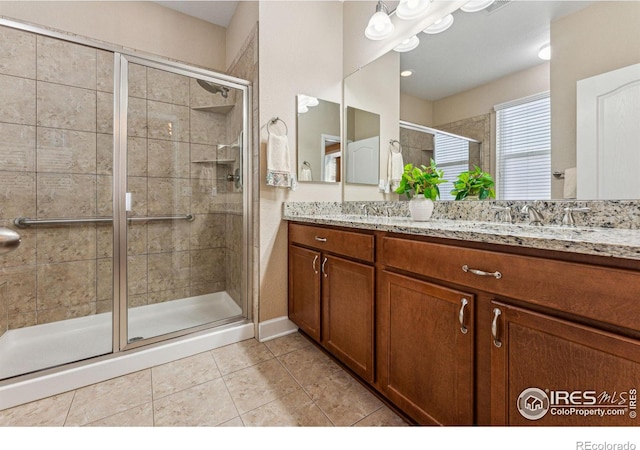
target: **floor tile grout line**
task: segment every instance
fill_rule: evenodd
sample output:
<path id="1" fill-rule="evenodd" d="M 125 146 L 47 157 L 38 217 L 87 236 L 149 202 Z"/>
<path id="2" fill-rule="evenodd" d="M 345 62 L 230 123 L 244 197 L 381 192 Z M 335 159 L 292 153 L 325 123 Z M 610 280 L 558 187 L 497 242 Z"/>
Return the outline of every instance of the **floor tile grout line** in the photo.
<path id="1" fill-rule="evenodd" d="M 307 391 L 299 380 L 289 370 L 282 362 L 279 358 L 277 358 L 280 363 L 287 372 L 295 381 L 299 385 L 301 390 L 308 396 L 311 401 L 318 409 L 327 419 L 331 425 L 335 427 L 336 425 L 322 408 L 317 403 L 313 398 L 313 396 Z M 290 352 L 286 354 L 294 353 Z"/>

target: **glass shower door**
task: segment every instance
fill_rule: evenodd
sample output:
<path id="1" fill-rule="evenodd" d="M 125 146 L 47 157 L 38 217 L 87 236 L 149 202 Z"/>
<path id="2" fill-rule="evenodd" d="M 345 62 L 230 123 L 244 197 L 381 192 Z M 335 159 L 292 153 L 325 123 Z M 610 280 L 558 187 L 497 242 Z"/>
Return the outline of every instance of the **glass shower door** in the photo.
<path id="1" fill-rule="evenodd" d="M 157 340 L 232 320 L 244 316 L 243 271 L 243 190 L 240 182 L 243 115 L 243 92 L 218 81 L 196 78 L 187 71 L 140 59 L 130 58 L 124 65 L 127 77 L 126 200 L 127 271 L 126 342 L 130 345 Z"/>
<path id="2" fill-rule="evenodd" d="M 113 256 L 112 208 L 113 110 L 113 77 L 114 53 L 21 29 L 0 26 L 0 226 L 16 230 L 22 237 L 22 243 L 15 251 L 0 256 L 0 283 L 3 287 L 0 306 L 0 380 L 112 352 Z"/>

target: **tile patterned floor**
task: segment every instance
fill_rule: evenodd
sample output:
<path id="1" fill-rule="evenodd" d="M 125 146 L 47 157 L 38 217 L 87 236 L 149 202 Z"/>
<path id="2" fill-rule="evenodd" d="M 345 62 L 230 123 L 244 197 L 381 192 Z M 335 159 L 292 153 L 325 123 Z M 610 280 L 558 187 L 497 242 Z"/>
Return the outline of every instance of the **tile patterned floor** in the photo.
<path id="1" fill-rule="evenodd" d="M 162 365 L 16 407 L 0 411 L 0 426 L 22 427 L 27 426 L 63 426 L 132 427 L 245 426 L 250 427 L 295 426 L 341 427 L 352 426 L 407 426 L 405 422 L 332 360 L 300 334 L 294 334 L 263 343 L 251 339 Z"/>

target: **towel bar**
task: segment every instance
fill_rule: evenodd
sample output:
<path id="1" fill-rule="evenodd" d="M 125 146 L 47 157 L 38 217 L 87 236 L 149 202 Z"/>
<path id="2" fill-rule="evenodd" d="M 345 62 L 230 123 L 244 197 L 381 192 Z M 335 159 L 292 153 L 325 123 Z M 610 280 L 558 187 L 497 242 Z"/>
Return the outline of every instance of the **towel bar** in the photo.
<path id="1" fill-rule="evenodd" d="M 14 220 L 14 225 L 20 228 L 25 228 L 30 225 L 48 225 L 67 224 L 90 223 L 105 223 L 112 222 L 114 218 L 108 217 L 78 218 L 37 219 L 32 219 L 24 217 L 19 217 Z M 132 222 L 147 221 L 170 220 L 182 220 L 193 221 L 195 217 L 191 214 L 180 216 L 162 216 L 140 217 L 128 217 L 127 220 Z"/>

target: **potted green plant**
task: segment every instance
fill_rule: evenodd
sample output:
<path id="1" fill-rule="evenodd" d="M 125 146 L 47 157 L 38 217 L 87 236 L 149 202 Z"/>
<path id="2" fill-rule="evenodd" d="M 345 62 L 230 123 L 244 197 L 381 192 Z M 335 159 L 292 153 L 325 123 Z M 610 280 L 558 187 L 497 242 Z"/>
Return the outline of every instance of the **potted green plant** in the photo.
<path id="1" fill-rule="evenodd" d="M 455 200 L 472 199 L 476 199 L 483 200 L 489 198 L 495 198 L 494 180 L 490 174 L 481 170 L 477 165 L 474 170 L 460 173 L 457 179 L 454 183 L 454 188 L 450 193 L 455 196 Z"/>
<path id="2" fill-rule="evenodd" d="M 434 206 L 434 201 L 438 199 L 440 195 L 439 184 L 447 181 L 443 179 L 444 172 L 436 167 L 435 161 L 432 159 L 429 166 L 414 167 L 412 163 L 405 165 L 403 173 L 398 188 L 394 191 L 399 194 L 404 194 L 410 199 L 409 208 L 413 219 L 417 221 L 424 221 L 429 220 L 433 212 Z"/>

